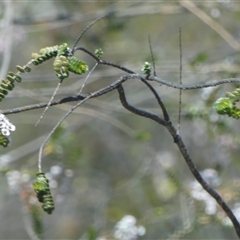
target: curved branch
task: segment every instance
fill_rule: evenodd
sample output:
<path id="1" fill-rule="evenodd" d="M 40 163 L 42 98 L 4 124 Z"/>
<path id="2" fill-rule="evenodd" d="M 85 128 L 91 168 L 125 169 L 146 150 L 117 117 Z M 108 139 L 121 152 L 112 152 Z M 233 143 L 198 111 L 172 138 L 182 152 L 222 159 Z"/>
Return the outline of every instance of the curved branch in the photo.
<path id="1" fill-rule="evenodd" d="M 170 133 L 173 137 L 174 141 L 178 147 L 184 159 L 195 178 L 201 185 L 217 202 L 230 219 L 234 226 L 236 232 L 239 238 L 240 238 L 240 225 L 237 219 L 230 208 L 227 204 L 217 192 L 203 179 L 201 175 L 197 169 L 190 156 L 182 139 L 180 135 L 179 135 L 174 127 L 170 121 L 166 126 L 166 127 Z"/>
<path id="2" fill-rule="evenodd" d="M 82 47 L 78 47 L 74 49 L 76 50 L 74 51 L 79 50 L 80 50 L 86 53 L 96 60 L 99 64 L 111 66 L 121 70 L 130 74 L 135 74 L 135 72 L 125 67 L 121 66 L 117 64 L 108 62 L 99 58 L 94 54 L 90 51 Z"/>
<path id="3" fill-rule="evenodd" d="M 162 101 L 160 97 L 156 91 L 152 86 L 152 85 L 149 84 L 146 79 L 142 78 L 140 80 L 149 88 L 155 97 L 159 105 L 160 106 L 163 113 L 164 119 L 165 121 L 169 121 L 169 116 L 165 107 L 165 106 Z M 119 87 L 121 90 L 122 85 L 120 85 Z M 125 96 L 123 93 L 123 101 Z"/>
<path id="4" fill-rule="evenodd" d="M 127 102 L 125 94 L 122 85 L 118 85 L 117 89 L 119 93 L 120 100 L 123 106 L 129 111 L 141 116 L 152 119 L 153 120 L 166 127 L 172 136 L 182 155 L 184 159 L 190 170 L 195 178 L 199 183 L 217 202 L 233 223 L 234 227 L 239 238 L 240 238 L 240 225 L 238 221 L 232 211 L 226 203 L 218 193 L 203 179 L 201 175 L 197 169 L 190 156 L 180 135 L 177 132 L 177 131 L 172 124 L 170 120 L 167 122 L 160 118 L 156 115 L 147 111 L 134 107 Z"/>
<path id="5" fill-rule="evenodd" d="M 131 112 L 144 117 L 149 118 L 155 121 L 164 126 L 168 123 L 168 122 L 163 119 L 155 114 L 152 113 L 148 111 L 140 109 L 134 107 L 128 103 L 126 98 L 123 86 L 120 84 L 117 88 L 119 94 L 119 98 L 124 108 L 125 108 Z"/>
<path id="6" fill-rule="evenodd" d="M 221 80 L 214 80 L 206 83 L 202 83 L 193 85 L 188 85 L 172 83 L 166 80 L 160 78 L 156 76 L 149 76 L 146 78 L 146 76 L 137 74 L 131 70 L 125 67 L 99 59 L 97 56 L 90 51 L 82 47 L 79 47 L 74 50 L 80 50 L 88 54 L 92 57 L 100 64 L 111 66 L 121 70 L 130 74 L 136 74 L 136 77 L 139 78 L 141 77 L 146 79 L 146 80 L 154 81 L 163 85 L 173 88 L 184 90 L 189 90 L 206 88 L 210 87 L 214 87 L 222 84 L 231 83 L 239 83 L 240 85 L 240 78 L 229 78 Z"/>

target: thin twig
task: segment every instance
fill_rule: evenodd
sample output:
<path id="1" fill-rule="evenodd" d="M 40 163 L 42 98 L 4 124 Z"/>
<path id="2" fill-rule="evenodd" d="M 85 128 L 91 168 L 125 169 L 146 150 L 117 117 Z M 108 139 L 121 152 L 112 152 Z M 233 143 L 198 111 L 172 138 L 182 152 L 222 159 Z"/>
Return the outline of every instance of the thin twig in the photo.
<path id="1" fill-rule="evenodd" d="M 172 83 L 163 79 L 157 77 L 153 77 L 152 76 L 148 77 L 148 80 L 151 80 L 159 83 L 166 86 L 173 88 L 185 90 L 190 90 L 206 88 L 211 87 L 215 87 L 223 84 L 232 83 L 239 83 L 240 85 L 240 78 L 228 78 L 220 80 L 213 80 L 206 83 L 195 84 L 193 85 L 188 85 Z"/>
<path id="2" fill-rule="evenodd" d="M 82 93 L 83 89 L 85 86 L 87 81 L 92 73 L 96 68 L 98 65 L 98 63 L 96 63 L 87 75 L 85 79 L 84 80 L 83 84 L 82 84 L 80 89 L 78 95 Z"/>
<path id="3" fill-rule="evenodd" d="M 119 84 L 120 84 L 128 79 L 127 77 L 122 77 L 113 84 L 108 85 L 107 87 L 94 92 L 88 95 L 82 100 L 79 102 L 66 113 L 57 123 L 47 136 L 41 145 L 38 156 L 38 168 L 39 172 L 42 172 L 42 156 L 43 150 L 46 144 L 49 140 L 52 135 L 61 124 L 72 112 L 86 101 L 91 98 L 94 97 L 99 96 L 113 90 L 117 88 Z"/>
<path id="4" fill-rule="evenodd" d="M 179 82 L 181 86 L 182 84 L 182 50 L 181 35 L 181 27 L 179 30 L 179 42 L 180 58 L 180 62 L 179 66 L 180 64 L 179 75 Z M 180 128 L 181 116 L 181 112 L 182 96 L 182 89 L 180 89 L 179 92 L 179 107 L 178 118 L 178 122 L 177 131 L 179 135 L 180 133 Z"/>
<path id="5" fill-rule="evenodd" d="M 150 51 L 152 63 L 153 69 L 153 75 L 156 76 L 156 70 L 154 57 L 152 49 L 151 40 L 150 35 L 148 35 L 148 39 Z"/>
<path id="6" fill-rule="evenodd" d="M 38 125 L 43 117 L 44 117 L 45 114 L 52 102 L 58 90 L 61 85 L 62 81 L 60 81 L 57 86 L 55 90 L 54 91 L 54 92 L 51 97 L 46 107 L 37 121 L 35 125 L 35 127 L 38 126 Z"/>
<path id="7" fill-rule="evenodd" d="M 5 4 L 5 8 L 3 12 L 3 21 L 1 35 L 1 41 L 3 44 L 2 49 L 3 51 L 1 59 L 0 78 L 2 79 L 7 74 L 12 55 L 12 51 L 13 31 L 13 23 L 14 13 L 13 9 L 14 9 L 12 1 L 5 1 L 4 4 Z"/>
<path id="8" fill-rule="evenodd" d="M 100 17 L 101 18 L 98 18 L 86 27 L 81 33 L 74 44 L 72 49 L 72 53 L 73 55 L 76 50 L 76 47 L 78 43 L 87 30 L 90 28 L 96 23 L 100 20 L 104 18 L 109 15 L 109 13 L 105 15 Z"/>
<path id="9" fill-rule="evenodd" d="M 132 74 L 136 73 L 131 70 L 116 64 L 108 62 L 97 57 L 95 54 L 88 50 L 83 47 L 78 47 L 74 49 L 76 50 L 75 51 L 79 50 L 84 52 L 86 53 L 96 60 L 99 64 L 111 66 L 119 69 L 130 74 Z"/>
<path id="10" fill-rule="evenodd" d="M 109 85 L 113 87 L 112 88 L 112 89 L 108 86 L 103 88 L 99 91 L 98 95 L 95 95 L 91 98 L 94 98 L 102 95 L 115 89 L 118 84 L 127 80 L 137 78 L 141 80 L 142 79 L 154 81 L 163 85 L 173 88 L 185 90 L 202 89 L 202 88 L 215 87 L 223 84 L 232 83 L 239 83 L 240 85 L 240 78 L 229 78 L 221 80 L 214 80 L 207 83 L 202 83 L 194 85 L 183 85 L 172 83 L 166 80 L 156 77 L 152 77 L 150 76 L 146 79 L 146 76 L 137 74 L 129 74 L 131 75 L 126 75 Z M 37 103 L 39 104 L 35 104 L 17 108 L 2 110 L 2 113 L 6 115 L 11 114 L 13 114 L 25 111 L 30 111 L 30 110 L 42 108 L 47 106 L 47 103 Z M 75 96 L 71 96 L 56 100 L 51 103 L 50 106 L 76 101 L 82 100 L 88 96 L 88 94 L 82 94 Z"/>
<path id="11" fill-rule="evenodd" d="M 39 172 L 42 172 L 42 153 L 44 148 L 46 144 L 49 140 L 52 135 L 65 119 L 78 107 L 90 98 L 91 98 L 91 95 L 89 95 L 89 96 L 82 100 L 76 105 L 69 110 L 69 112 L 62 117 L 54 127 L 49 133 L 41 145 L 40 150 L 39 148 L 38 163 L 38 168 Z"/>

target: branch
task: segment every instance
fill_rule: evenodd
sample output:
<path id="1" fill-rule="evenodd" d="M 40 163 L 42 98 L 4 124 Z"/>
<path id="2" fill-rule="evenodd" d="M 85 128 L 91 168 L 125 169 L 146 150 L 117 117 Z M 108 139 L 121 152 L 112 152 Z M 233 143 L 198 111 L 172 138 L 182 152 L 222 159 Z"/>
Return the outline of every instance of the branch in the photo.
<path id="1" fill-rule="evenodd" d="M 144 117 L 149 118 L 153 120 L 167 128 L 169 132 L 172 136 L 182 155 L 184 159 L 190 170 L 195 178 L 199 183 L 217 202 L 233 223 L 234 227 L 239 238 L 240 238 L 240 225 L 238 221 L 231 210 L 226 203 L 218 193 L 203 179 L 201 175 L 197 169 L 190 156 L 180 135 L 178 134 L 171 121 L 166 121 L 154 114 L 145 110 L 140 109 L 135 107 L 131 105 L 127 102 L 125 94 L 122 85 L 119 85 L 117 89 L 118 91 L 120 100 L 123 106 L 124 107 L 131 112 Z"/>
<path id="2" fill-rule="evenodd" d="M 168 123 L 165 120 L 158 116 L 152 113 L 145 110 L 144 111 L 140 109 L 134 107 L 128 103 L 126 99 L 124 90 L 121 84 L 117 88 L 119 95 L 120 100 L 123 106 L 124 107 L 131 112 L 144 117 L 149 118 L 155 121 L 164 126 Z"/>
<path id="3" fill-rule="evenodd" d="M 118 85 L 128 80 L 128 79 L 132 79 L 136 78 L 135 75 L 127 75 L 120 77 L 120 78 L 111 84 L 93 93 L 85 94 L 80 94 L 76 96 L 71 96 L 53 101 L 50 105 L 51 106 L 62 104 L 64 103 L 76 101 L 83 100 L 89 96 L 90 94 L 91 96 L 91 98 L 95 98 L 105 94 L 112 91 L 112 90 L 116 89 Z M 7 115 L 21 112 L 25 111 L 29 111 L 32 110 L 46 107 L 49 104 L 47 103 L 41 103 L 37 104 L 34 104 L 22 107 L 4 110 L 0 111 L 4 114 Z"/>
<path id="4" fill-rule="evenodd" d="M 199 89 L 218 86 L 223 84 L 232 83 L 239 83 L 240 85 L 240 78 L 229 78 L 221 80 L 214 80 L 207 83 L 202 83 L 194 85 L 184 85 L 172 83 L 157 77 L 150 76 L 146 77 L 145 75 L 133 74 L 129 74 L 131 75 L 126 75 L 122 77 L 118 80 L 107 86 L 101 89 L 98 94 L 93 96 L 92 98 L 95 98 L 105 94 L 113 90 L 120 84 L 128 80 L 128 79 L 132 79 L 136 78 L 142 81 L 144 80 L 145 82 L 150 81 L 154 81 L 163 85 L 174 88 L 179 89 L 186 90 Z M 40 104 L 35 104 L 17 108 L 2 110 L 2 113 L 6 115 L 11 114 L 17 113 L 25 111 L 30 111 L 30 110 L 42 108 L 46 107 L 48 103 L 38 103 Z M 82 100 L 88 96 L 90 94 L 80 94 L 76 96 L 71 96 L 56 100 L 51 103 L 50 106 L 52 106 L 69 102 L 77 101 Z M 117 68 L 119 66 L 115 64 L 107 63 L 107 65 L 110 65 Z M 123 69 L 127 70 L 127 69 L 120 66 L 119 67 L 119 68 L 123 70 Z"/>
<path id="5" fill-rule="evenodd" d="M 156 76 L 150 76 L 149 75 L 147 79 L 145 75 L 141 75 L 137 74 L 133 71 L 125 67 L 112 63 L 106 61 L 98 58 L 97 56 L 90 51 L 82 47 L 79 47 L 74 50 L 80 50 L 86 53 L 95 59 L 99 64 L 111 66 L 115 68 L 119 69 L 130 74 L 135 74 L 136 78 L 145 78 L 146 80 L 153 81 L 169 87 L 183 90 L 187 90 L 200 89 L 204 88 L 213 87 L 228 83 L 239 83 L 240 85 L 240 78 L 228 78 L 220 80 L 215 80 L 204 83 L 189 85 L 180 84 L 172 83 L 166 80 L 160 78 Z"/>

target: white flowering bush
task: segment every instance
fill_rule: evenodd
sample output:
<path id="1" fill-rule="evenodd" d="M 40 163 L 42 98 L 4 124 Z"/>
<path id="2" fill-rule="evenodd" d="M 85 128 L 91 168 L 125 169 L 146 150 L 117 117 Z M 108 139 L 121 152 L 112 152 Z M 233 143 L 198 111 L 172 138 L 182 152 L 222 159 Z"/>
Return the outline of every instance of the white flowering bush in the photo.
<path id="1" fill-rule="evenodd" d="M 0 145 L 4 147 L 6 147 L 8 146 L 10 142 L 10 138 L 9 137 L 11 132 L 16 130 L 16 127 L 8 120 L 4 114 L 0 114 Z"/>
<path id="2" fill-rule="evenodd" d="M 134 240 L 138 239 L 139 236 L 143 236 L 145 233 L 146 232 L 145 227 L 136 225 L 137 221 L 135 217 L 131 215 L 126 215 L 117 223 L 114 229 L 114 236 L 116 239 L 123 240 Z"/>

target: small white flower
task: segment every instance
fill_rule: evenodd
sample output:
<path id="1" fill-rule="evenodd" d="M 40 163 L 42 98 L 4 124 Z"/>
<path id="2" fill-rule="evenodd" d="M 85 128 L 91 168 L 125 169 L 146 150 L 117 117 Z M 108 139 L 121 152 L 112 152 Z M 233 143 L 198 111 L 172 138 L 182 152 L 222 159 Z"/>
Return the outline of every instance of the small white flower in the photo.
<path id="1" fill-rule="evenodd" d="M 7 128 L 11 131 L 15 131 L 16 129 L 15 125 L 14 125 L 10 123 L 11 124 L 7 125 Z"/>
<path id="2" fill-rule="evenodd" d="M 19 171 L 14 170 L 12 171 L 7 172 L 6 177 L 7 177 L 7 181 L 9 186 L 9 189 L 11 193 L 18 193 L 20 189 L 21 175 Z"/>
<path id="3" fill-rule="evenodd" d="M 146 230 L 144 226 L 139 226 L 138 229 L 138 234 L 139 236 L 143 236 L 146 232 Z"/>
<path id="4" fill-rule="evenodd" d="M 146 231 L 144 226 L 136 226 L 137 221 L 135 217 L 130 215 L 126 215 L 115 225 L 114 232 L 114 236 L 116 239 L 125 240 L 134 240 L 138 239 L 138 236 L 140 236 L 144 235 Z"/>
<path id="5" fill-rule="evenodd" d="M 10 135 L 10 131 L 6 128 L 2 128 L 1 131 L 4 136 L 9 136 Z"/>
<path id="6" fill-rule="evenodd" d="M 215 200 L 209 195 L 195 179 L 190 185 L 190 193 L 193 198 L 198 201 L 203 201 L 205 205 L 205 213 L 208 215 L 212 215 L 216 214 L 217 210 L 217 204 Z"/>
<path id="7" fill-rule="evenodd" d="M 5 122 L 1 121 L 0 122 L 0 128 L 5 128 L 7 126 Z"/>
<path id="8" fill-rule="evenodd" d="M 10 122 L 3 114 L 0 114 L 0 127 L 1 131 L 4 136 L 8 136 L 10 135 L 10 131 L 15 131 L 16 129 L 15 125 L 14 125 L 11 123 Z"/>
<path id="9" fill-rule="evenodd" d="M 6 118 L 3 114 L 0 114 L 0 120 L 2 120 Z"/>
<path id="10" fill-rule="evenodd" d="M 55 176 L 57 176 L 61 174 L 62 172 L 62 167 L 61 167 L 57 165 L 53 166 L 52 166 L 50 170 L 51 174 Z"/>

